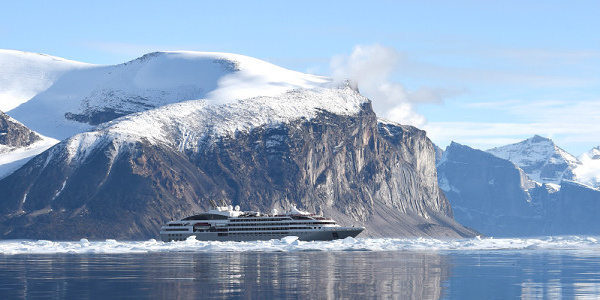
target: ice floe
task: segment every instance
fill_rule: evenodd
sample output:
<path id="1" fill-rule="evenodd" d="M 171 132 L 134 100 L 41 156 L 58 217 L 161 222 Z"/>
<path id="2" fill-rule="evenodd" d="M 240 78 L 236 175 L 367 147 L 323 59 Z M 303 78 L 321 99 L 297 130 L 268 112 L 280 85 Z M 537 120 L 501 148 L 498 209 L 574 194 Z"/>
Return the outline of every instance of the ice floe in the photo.
<path id="1" fill-rule="evenodd" d="M 310 242 L 300 241 L 295 237 L 287 237 L 279 240 L 239 242 L 197 241 L 193 236 L 185 241 L 175 242 L 163 242 L 152 239 L 147 241 L 119 241 L 112 239 L 101 241 L 90 241 L 84 238 L 79 241 L 17 240 L 8 240 L 0 241 L 0 255 L 33 254 L 121 254 L 138 253 L 163 252 L 282 252 L 305 251 L 445 251 L 520 251 L 543 250 L 564 250 L 592 251 L 600 253 L 600 243 L 597 237 L 564 236 L 563 237 L 523 238 L 510 238 L 498 239 L 490 238 L 456 239 L 409 238 L 405 239 L 389 238 L 369 239 L 353 238 L 331 241 L 316 241 Z"/>

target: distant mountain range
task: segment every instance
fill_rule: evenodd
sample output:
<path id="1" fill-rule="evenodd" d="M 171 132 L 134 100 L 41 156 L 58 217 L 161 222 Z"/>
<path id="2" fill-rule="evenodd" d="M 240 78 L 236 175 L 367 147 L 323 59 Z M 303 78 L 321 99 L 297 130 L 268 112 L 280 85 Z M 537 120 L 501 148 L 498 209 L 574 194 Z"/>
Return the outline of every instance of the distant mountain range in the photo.
<path id="1" fill-rule="evenodd" d="M 260 60 L 236 54 L 193 52 L 156 52 L 123 64 L 108 66 L 91 65 L 40 54 L 0 50 L 0 109 L 6 112 L 0 121 L 0 204 L 0 238 L 72 239 L 89 238 L 147 239 L 157 237 L 160 226 L 173 218 L 180 218 L 208 208 L 210 199 L 223 200 L 250 210 L 269 211 L 273 208 L 283 210 L 295 205 L 303 209 L 332 216 L 342 224 L 366 226 L 365 236 L 414 236 L 463 237 L 478 234 L 454 221 L 449 203 L 438 186 L 434 146 L 422 130 L 377 119 L 368 100 L 346 82 L 335 82 L 331 79 L 287 70 Z"/>
<path id="2" fill-rule="evenodd" d="M 456 220 L 487 235 L 508 236 L 555 235 L 576 234 L 600 234 L 600 192 L 599 188 L 600 162 L 598 147 L 577 158 L 558 147 L 552 140 L 537 135 L 531 138 L 518 143 L 492 149 L 485 152 L 454 143 L 445 150 L 437 165 L 439 182 L 454 210 Z"/>

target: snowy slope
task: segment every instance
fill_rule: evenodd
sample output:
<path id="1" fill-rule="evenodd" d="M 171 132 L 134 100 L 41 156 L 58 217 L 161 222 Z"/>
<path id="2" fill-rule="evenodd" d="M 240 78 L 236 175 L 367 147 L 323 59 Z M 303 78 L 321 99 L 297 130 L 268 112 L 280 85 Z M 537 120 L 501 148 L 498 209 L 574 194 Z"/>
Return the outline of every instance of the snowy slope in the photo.
<path id="1" fill-rule="evenodd" d="M 10 50 L 4 50 L 0 49 L 0 111 L 7 112 L 30 100 L 37 95 L 43 92 L 49 88 L 60 78 L 64 75 L 74 71 L 93 67 L 93 65 L 72 61 L 47 55 Z"/>
<path id="2" fill-rule="evenodd" d="M 235 100 L 261 96 L 274 96 L 294 89 L 318 87 L 329 83 L 330 79 L 288 70 L 257 59 L 235 54 L 191 52 L 162 52 L 152 53 L 127 63 L 111 66 L 95 66 L 55 59 L 48 59 L 38 54 L 5 51 L 0 53 L 0 60 L 6 65 L 25 65 L 19 68 L 15 67 L 1 75 L 0 79 L 17 78 L 7 83 L 0 82 L 0 86 L 11 86 L 3 95 L 4 108 L 8 114 L 40 134 L 61 140 L 78 133 L 90 130 L 96 125 L 127 114 L 144 111 L 165 105 L 184 101 L 202 99 L 218 104 L 227 103 Z M 28 77 L 47 78 L 31 82 L 21 80 Z"/>
<path id="3" fill-rule="evenodd" d="M 573 180 L 573 170 L 581 164 L 579 160 L 556 145 L 552 140 L 536 135 L 536 136 L 518 143 L 491 149 L 486 151 L 497 157 L 505 159 L 510 161 L 521 168 L 531 179 L 539 183 L 545 183 L 560 184 L 562 180 Z"/>
<path id="4" fill-rule="evenodd" d="M 600 146 L 598 146 L 580 156 L 579 158 L 581 165 L 577 166 L 573 171 L 575 176 L 575 180 L 580 183 L 593 187 L 600 190 Z"/>
<path id="5" fill-rule="evenodd" d="M 33 157 L 48 149 L 58 143 L 59 141 L 54 139 L 42 136 L 42 140 L 38 141 L 31 145 L 19 148 L 11 148 L 1 145 L 0 146 L 0 179 L 1 179 L 9 175 L 23 165 Z"/>
<path id="6" fill-rule="evenodd" d="M 0 179 L 5 177 L 20 167 L 32 157 L 44 151 L 60 141 L 42 136 L 30 130 L 19 122 L 0 111 Z"/>
<path id="7" fill-rule="evenodd" d="M 203 147 L 209 146 L 216 139 L 233 137 L 238 133 L 246 133 L 259 126 L 276 126 L 282 123 L 288 123 L 301 119 L 312 119 L 324 111 L 340 115 L 357 115 L 368 99 L 346 85 L 337 87 L 296 90 L 277 96 L 263 96 L 222 104 L 212 104 L 206 100 L 192 100 L 168 105 L 144 112 L 132 114 L 98 126 L 96 130 L 75 135 L 61 144 L 67 149 L 71 160 L 83 161 L 96 147 L 101 147 L 110 141 L 116 144 L 118 149 L 113 155 L 117 155 L 121 149 L 127 149 L 128 145 L 143 140 L 155 144 L 161 144 L 180 151 L 190 151 L 197 152 Z M 53 155 L 60 155 L 64 149 L 58 147 Z"/>

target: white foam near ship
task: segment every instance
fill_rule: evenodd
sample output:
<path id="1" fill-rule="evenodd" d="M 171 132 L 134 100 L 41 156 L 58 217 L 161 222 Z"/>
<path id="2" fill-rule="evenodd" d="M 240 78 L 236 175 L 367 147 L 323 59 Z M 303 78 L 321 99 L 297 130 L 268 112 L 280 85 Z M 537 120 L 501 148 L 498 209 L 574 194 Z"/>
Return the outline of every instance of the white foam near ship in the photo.
<path id="1" fill-rule="evenodd" d="M 170 221 L 160 229 L 160 239 L 165 242 L 186 240 L 189 236 L 195 236 L 196 240 L 233 241 L 246 241 L 280 239 L 289 236 L 297 236 L 299 240 L 310 241 L 324 241 L 355 237 L 363 231 L 365 227 L 343 227 L 339 225 L 332 219 L 298 210 L 294 205 L 289 213 L 280 214 L 274 209 L 270 215 L 252 211 L 240 211 L 239 206 L 224 205 L 218 206 L 213 203 L 213 208 L 207 212 L 198 214 L 176 221 Z"/>

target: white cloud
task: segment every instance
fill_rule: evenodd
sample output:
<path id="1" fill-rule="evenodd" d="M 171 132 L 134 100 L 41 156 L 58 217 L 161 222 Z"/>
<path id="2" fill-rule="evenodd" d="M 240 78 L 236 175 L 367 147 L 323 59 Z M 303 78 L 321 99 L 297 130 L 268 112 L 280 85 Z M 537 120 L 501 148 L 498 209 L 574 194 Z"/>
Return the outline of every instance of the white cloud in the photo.
<path id="1" fill-rule="evenodd" d="M 399 71 L 400 61 L 406 60 L 405 55 L 392 48 L 376 44 L 374 45 L 356 45 L 350 55 L 340 55 L 333 57 L 330 64 L 332 71 L 332 76 L 337 79 L 349 79 L 357 84 L 362 94 L 372 100 L 373 108 L 378 116 L 397 122 L 417 126 L 423 126 L 426 122 L 425 117 L 415 111 L 415 103 L 441 103 L 444 98 L 457 95 L 462 91 L 438 88 L 422 87 L 414 91 L 409 91 L 401 84 L 391 81 L 392 73 Z"/>
<path id="2" fill-rule="evenodd" d="M 431 122 L 422 127 L 434 142 L 443 147 L 453 141 L 483 150 L 516 142 L 537 134 L 551 138 L 561 147 L 575 155 L 585 152 L 600 143 L 600 101 L 596 100 L 579 101 L 551 100 L 529 101 L 510 100 L 506 101 L 479 103 L 468 105 L 476 113 L 484 110 L 505 111 L 511 116 L 511 122 Z"/>

